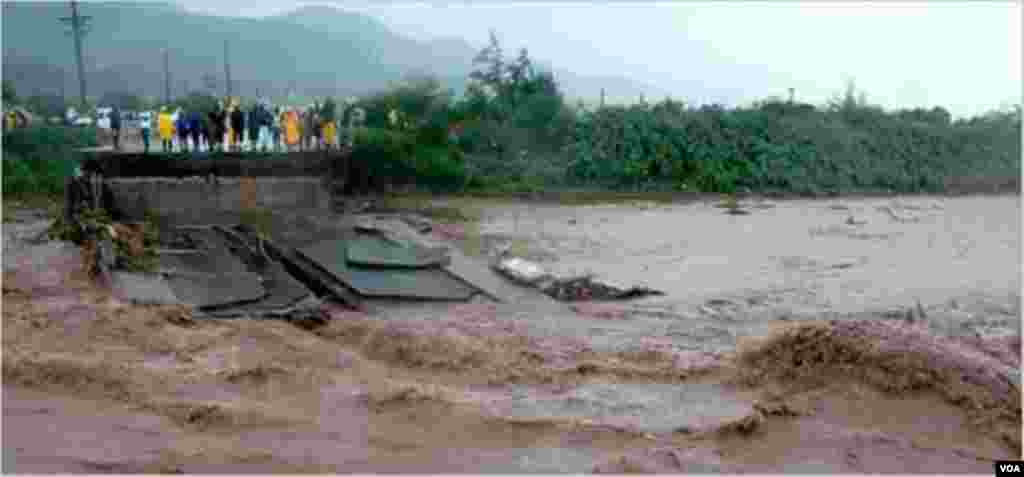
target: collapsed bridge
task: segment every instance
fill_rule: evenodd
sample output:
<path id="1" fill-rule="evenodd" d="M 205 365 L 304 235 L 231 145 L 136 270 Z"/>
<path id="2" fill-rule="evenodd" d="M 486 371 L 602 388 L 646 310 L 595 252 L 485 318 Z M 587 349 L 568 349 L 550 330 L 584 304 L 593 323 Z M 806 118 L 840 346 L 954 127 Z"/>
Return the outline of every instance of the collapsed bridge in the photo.
<path id="1" fill-rule="evenodd" d="M 483 265 L 474 263 L 454 250 L 425 243 L 417 237 L 427 230 L 406 226 L 396 218 L 376 220 L 344 213 L 346 201 L 371 188 L 366 165 L 355 163 L 350 153 L 334 151 L 275 154 L 214 153 L 201 155 L 160 155 L 91 151 L 82 153 L 81 177 L 68 179 L 66 218 L 87 207 L 103 208 L 117 223 L 137 225 L 153 217 L 159 225 L 156 271 L 134 272 L 118 269 L 116 253 L 108 252 L 104 264 L 116 295 L 135 302 L 190 305 L 211 316 L 277 316 L 313 298 L 327 298 L 357 307 L 378 300 L 429 300 L 466 301 L 478 296 L 498 301 L 494 280 Z M 114 251 L 110 244 L 97 249 Z"/>

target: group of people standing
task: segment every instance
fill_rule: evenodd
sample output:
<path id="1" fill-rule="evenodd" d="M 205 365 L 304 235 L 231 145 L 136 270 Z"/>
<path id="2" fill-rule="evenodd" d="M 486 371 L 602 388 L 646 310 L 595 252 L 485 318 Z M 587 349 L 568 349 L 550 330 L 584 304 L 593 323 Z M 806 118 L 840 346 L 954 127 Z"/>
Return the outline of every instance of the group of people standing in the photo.
<path id="1" fill-rule="evenodd" d="M 162 152 L 253 151 L 265 152 L 319 150 L 337 148 L 342 142 L 341 133 L 344 129 L 335 104 L 331 98 L 304 108 L 286 107 L 274 107 L 267 101 L 260 101 L 246 110 L 230 101 L 220 101 L 211 111 L 186 110 L 180 107 L 172 111 L 167 107 L 162 107 L 155 118 L 148 112 L 142 113 L 140 125 L 145 151 L 149 152 L 151 135 L 154 129 L 160 140 Z M 362 115 L 354 114 L 357 119 Z"/>

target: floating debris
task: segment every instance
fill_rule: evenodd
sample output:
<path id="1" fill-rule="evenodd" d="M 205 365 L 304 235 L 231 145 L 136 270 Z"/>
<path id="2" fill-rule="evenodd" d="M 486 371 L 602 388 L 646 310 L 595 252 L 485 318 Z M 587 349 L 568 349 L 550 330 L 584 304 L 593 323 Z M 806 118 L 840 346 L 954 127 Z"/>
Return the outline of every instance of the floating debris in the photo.
<path id="1" fill-rule="evenodd" d="M 920 221 L 921 217 L 917 215 L 908 213 L 900 212 L 889 206 L 882 206 L 877 208 L 877 210 L 887 213 L 893 221 L 901 223 L 915 223 Z"/>
<path id="2" fill-rule="evenodd" d="M 555 277 L 538 264 L 518 257 L 507 257 L 504 250 L 491 267 L 498 273 L 519 284 L 536 288 L 545 294 L 560 301 L 615 300 L 629 299 L 655 295 L 664 295 L 663 292 L 645 287 L 624 287 L 596 279 L 591 276 L 586 276 L 562 278 Z"/>
<path id="3" fill-rule="evenodd" d="M 849 215 L 845 222 L 848 225 L 865 225 L 869 222 L 867 218 L 861 216 L 853 215 Z"/>
<path id="4" fill-rule="evenodd" d="M 500 274 L 522 285 L 533 286 L 539 285 L 541 282 L 553 279 L 552 275 L 547 272 L 539 265 L 524 259 L 513 257 L 500 259 L 492 265 L 493 269 Z"/>
<path id="5" fill-rule="evenodd" d="M 542 289 L 545 294 L 561 301 L 610 300 L 618 300 L 638 298 L 649 296 L 663 296 L 663 292 L 649 288 L 639 286 L 624 288 L 600 282 L 588 276 L 565 279 L 556 279 Z"/>
<path id="6" fill-rule="evenodd" d="M 853 258 L 845 258 L 837 261 L 829 266 L 829 268 L 834 269 L 847 269 L 863 263 L 864 261 L 863 259 Z"/>

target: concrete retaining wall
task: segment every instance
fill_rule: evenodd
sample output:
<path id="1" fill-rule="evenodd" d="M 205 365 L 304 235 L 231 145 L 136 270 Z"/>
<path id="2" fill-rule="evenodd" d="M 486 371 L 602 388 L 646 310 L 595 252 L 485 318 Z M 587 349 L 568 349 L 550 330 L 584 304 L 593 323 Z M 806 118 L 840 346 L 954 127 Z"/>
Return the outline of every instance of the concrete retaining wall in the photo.
<path id="1" fill-rule="evenodd" d="M 255 153 L 151 154 L 100 152 L 81 153 L 83 168 L 96 170 L 106 177 L 167 177 L 182 178 L 192 176 L 207 176 L 211 174 L 224 177 L 319 177 L 327 175 L 344 165 L 348 155 L 337 152 L 302 152 L 263 154 Z"/>
<path id="2" fill-rule="evenodd" d="M 198 177 L 180 178 L 150 177 L 144 178 L 113 177 L 103 180 L 112 194 L 115 209 L 130 219 L 142 219 L 146 209 L 175 221 L 199 223 L 213 216 L 239 213 L 245 210 L 269 208 L 277 210 L 298 209 L 330 211 L 331 194 L 320 177 L 219 177 L 212 180 Z"/>

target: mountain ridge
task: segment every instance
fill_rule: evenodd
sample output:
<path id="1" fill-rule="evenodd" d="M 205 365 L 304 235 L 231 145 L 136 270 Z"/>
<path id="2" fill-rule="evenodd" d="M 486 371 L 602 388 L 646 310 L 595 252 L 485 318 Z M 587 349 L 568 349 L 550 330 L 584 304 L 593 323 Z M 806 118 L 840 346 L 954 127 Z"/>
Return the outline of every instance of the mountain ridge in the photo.
<path id="1" fill-rule="evenodd" d="M 158 97 L 164 97 L 163 49 L 169 49 L 172 95 L 181 95 L 186 87 L 190 90 L 205 90 L 204 75 L 216 78 L 214 92 L 224 94 L 223 40 L 228 40 L 235 94 L 253 95 L 257 93 L 281 96 L 295 89 L 306 95 L 342 95 L 363 94 L 378 90 L 410 71 L 429 71 L 458 93 L 464 89 L 476 50 L 462 38 L 442 37 L 421 41 L 402 35 L 370 15 L 324 6 L 305 6 L 277 15 L 259 18 L 213 16 L 190 12 L 173 3 L 82 3 L 82 14 L 92 16 L 92 30 L 84 39 L 90 97 L 110 92 L 132 92 Z M 44 93 L 77 96 L 78 88 L 72 42 L 58 18 L 68 14 L 67 4 L 51 2 L 3 2 L 3 74 L 24 95 Z M 537 64 L 552 70 L 570 97 L 598 98 L 601 86 L 632 96 L 659 94 L 656 88 L 612 75 L 594 78 L 551 67 L 544 60 L 537 60 Z"/>

